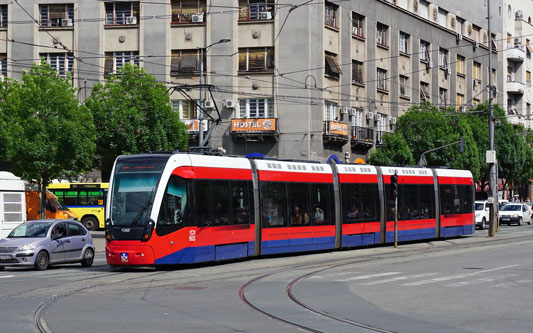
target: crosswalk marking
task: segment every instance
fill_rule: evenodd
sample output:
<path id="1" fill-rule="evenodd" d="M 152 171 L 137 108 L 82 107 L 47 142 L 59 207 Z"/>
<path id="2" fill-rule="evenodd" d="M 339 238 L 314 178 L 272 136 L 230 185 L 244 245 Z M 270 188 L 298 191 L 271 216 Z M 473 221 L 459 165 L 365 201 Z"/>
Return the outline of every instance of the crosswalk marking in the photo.
<path id="1" fill-rule="evenodd" d="M 406 284 L 402 284 L 402 286 L 415 286 L 427 284 L 452 280 L 464 278 L 474 276 L 481 274 L 499 270 L 501 270 L 518 266 L 519 265 L 508 265 L 510 266 L 505 266 L 492 269 L 484 270 L 470 273 L 458 274 L 445 277 L 442 277 L 425 280 L 407 283 Z"/>
<path id="2" fill-rule="evenodd" d="M 486 282 L 491 282 L 502 279 L 506 279 L 513 276 L 516 276 L 516 274 L 506 274 L 504 275 L 498 275 L 490 277 L 482 278 L 473 280 L 458 282 L 447 285 L 449 286 L 456 287 L 460 287 L 472 284 L 474 284 Z"/>
<path id="3" fill-rule="evenodd" d="M 401 274 L 401 272 L 387 272 L 389 273 L 384 273 L 367 275 L 352 277 L 344 279 L 336 279 L 337 282 L 344 282 L 360 280 L 372 278 L 377 277 L 394 275 Z"/>
<path id="4" fill-rule="evenodd" d="M 424 273 L 422 274 L 413 275 L 407 276 L 395 277 L 393 278 L 376 281 L 366 283 L 362 283 L 358 285 L 374 285 L 387 283 L 405 280 L 410 279 L 426 277 L 435 275 L 438 273 Z"/>

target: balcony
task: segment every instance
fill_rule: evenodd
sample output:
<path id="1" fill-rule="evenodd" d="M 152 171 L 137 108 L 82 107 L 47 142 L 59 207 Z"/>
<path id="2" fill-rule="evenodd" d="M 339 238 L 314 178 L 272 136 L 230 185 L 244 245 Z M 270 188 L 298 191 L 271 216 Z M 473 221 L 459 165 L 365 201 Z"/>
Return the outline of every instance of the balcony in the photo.
<path id="1" fill-rule="evenodd" d="M 374 142 L 374 133 L 373 129 L 356 126 L 351 127 L 351 144 L 352 148 L 368 150 L 373 146 Z"/>
<path id="2" fill-rule="evenodd" d="M 514 46 L 506 49 L 504 54 L 507 59 L 513 61 L 520 62 L 524 61 L 526 55 L 525 51 L 522 47 L 518 46 Z"/>
<path id="3" fill-rule="evenodd" d="M 277 141 L 279 135 L 277 123 L 277 118 L 236 118 L 231 120 L 231 135 L 234 141 L 245 141 L 249 142 L 254 141 Z"/>
<path id="4" fill-rule="evenodd" d="M 524 83 L 516 81 L 507 81 L 506 85 L 506 89 L 508 93 L 517 94 L 522 94 L 524 93 L 525 85 Z"/>
<path id="5" fill-rule="evenodd" d="M 342 145 L 346 144 L 349 140 L 349 128 L 348 124 L 343 123 L 335 121 L 324 121 L 324 132 L 323 139 L 325 143 L 333 144 L 338 145 Z"/>

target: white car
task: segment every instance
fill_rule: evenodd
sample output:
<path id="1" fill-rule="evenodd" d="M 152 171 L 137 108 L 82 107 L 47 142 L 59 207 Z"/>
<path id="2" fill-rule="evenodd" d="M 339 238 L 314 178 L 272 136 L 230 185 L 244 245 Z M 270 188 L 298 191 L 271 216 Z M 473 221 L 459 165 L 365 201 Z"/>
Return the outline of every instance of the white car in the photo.
<path id="1" fill-rule="evenodd" d="M 515 223 L 519 226 L 522 222 L 526 222 L 531 225 L 531 212 L 528 206 L 524 204 L 518 203 L 509 203 L 501 208 L 499 214 L 499 218 L 500 224 L 506 224 L 511 225 L 509 224 Z"/>
<path id="2" fill-rule="evenodd" d="M 484 229 L 488 228 L 489 216 L 489 206 L 487 201 L 475 201 L 475 226 L 483 230 Z"/>

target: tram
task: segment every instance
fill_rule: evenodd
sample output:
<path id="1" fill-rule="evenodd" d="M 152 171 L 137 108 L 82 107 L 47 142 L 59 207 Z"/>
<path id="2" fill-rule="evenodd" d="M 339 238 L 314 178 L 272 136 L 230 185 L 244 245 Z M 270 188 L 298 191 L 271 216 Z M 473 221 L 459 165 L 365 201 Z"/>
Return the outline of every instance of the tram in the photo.
<path id="1" fill-rule="evenodd" d="M 173 265 L 226 260 L 263 255 L 358 247 L 367 245 L 388 244 L 394 242 L 394 199 L 391 194 L 391 175 L 398 174 L 398 242 L 469 235 L 474 232 L 474 191 L 472 175 L 469 171 L 410 167 L 381 167 L 366 165 L 303 162 L 185 153 L 155 153 L 117 157 L 111 177 L 106 212 L 106 256 L 108 265 Z"/>

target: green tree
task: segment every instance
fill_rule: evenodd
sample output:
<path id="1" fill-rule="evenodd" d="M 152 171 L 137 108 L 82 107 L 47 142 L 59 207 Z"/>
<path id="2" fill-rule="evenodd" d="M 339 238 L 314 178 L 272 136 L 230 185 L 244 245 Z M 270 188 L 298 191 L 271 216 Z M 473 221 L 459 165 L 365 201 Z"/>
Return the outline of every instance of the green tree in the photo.
<path id="1" fill-rule="evenodd" d="M 383 147 L 371 151 L 369 157 L 369 163 L 373 165 L 411 165 L 415 164 L 415 160 L 407 143 L 400 133 L 386 133 L 383 138 Z"/>
<path id="2" fill-rule="evenodd" d="M 27 179 L 37 179 L 41 187 L 43 208 L 46 199 L 45 192 L 46 187 L 51 179 L 58 178 L 65 174 L 77 174 L 88 170 L 92 167 L 92 163 L 95 147 L 95 136 L 94 127 L 91 115 L 85 107 L 79 105 L 76 95 L 76 89 L 71 86 L 68 78 L 61 78 L 53 68 L 45 63 L 36 64 L 27 72 L 22 73 L 22 83 L 14 80 L 4 84 L 0 96 L 0 109 L 11 113 L 9 120 L 8 132 L 11 140 L 5 155 L 12 161 L 12 168 L 14 173 Z"/>
<path id="3" fill-rule="evenodd" d="M 132 154 L 145 151 L 182 150 L 186 148 L 188 139 L 186 127 L 179 119 L 178 114 L 172 111 L 169 96 L 164 85 L 157 82 L 154 77 L 146 73 L 145 69 L 140 69 L 136 66 L 126 65 L 119 74 L 110 76 L 105 84 L 96 84 L 93 88 L 92 95 L 87 99 L 85 104 L 92 113 L 97 131 L 96 163 L 101 168 L 103 179 L 108 179 L 115 159 L 122 154 Z"/>

